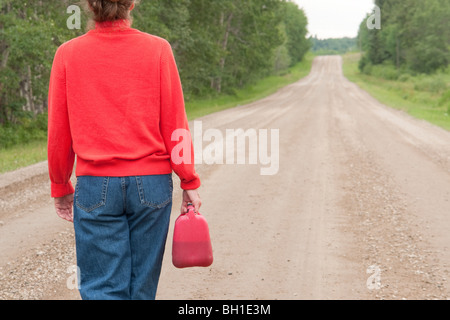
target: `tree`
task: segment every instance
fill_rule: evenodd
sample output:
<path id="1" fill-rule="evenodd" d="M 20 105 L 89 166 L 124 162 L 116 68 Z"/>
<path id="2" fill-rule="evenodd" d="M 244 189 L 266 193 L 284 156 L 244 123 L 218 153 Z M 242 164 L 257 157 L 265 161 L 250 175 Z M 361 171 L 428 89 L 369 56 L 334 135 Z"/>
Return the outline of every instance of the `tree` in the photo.
<path id="1" fill-rule="evenodd" d="M 365 65 L 367 61 L 372 64 L 380 64 L 386 61 L 392 63 L 398 68 L 408 67 L 412 72 L 430 73 L 448 66 L 450 58 L 449 46 L 450 42 L 450 31 L 448 27 L 448 21 L 450 21 L 450 2 L 446 0 L 378 0 L 374 3 L 380 7 L 382 14 L 382 30 L 367 30 L 364 26 L 364 21 L 361 25 L 358 38 L 365 55 L 360 65 Z"/>
<path id="2" fill-rule="evenodd" d="M 74 35 L 73 31 L 68 30 L 66 26 L 66 9 L 69 1 L 46 1 L 20 2 L 9 0 L 2 0 L 0 4 L 0 55 L 1 59 L 0 68 L 0 124 L 20 122 L 21 118 L 28 115 L 33 117 L 45 111 L 49 79 L 53 55 L 60 44 Z"/>
<path id="3" fill-rule="evenodd" d="M 444 68 L 450 63 L 450 30 L 448 26 L 450 19 L 450 3 L 445 0 L 428 0 L 417 2 L 417 9 L 411 17 L 411 26 L 409 34 L 411 41 L 411 47 L 407 54 L 408 66 L 415 71 L 423 73 L 430 73 L 440 68 Z"/>
<path id="4" fill-rule="evenodd" d="M 292 2 L 284 2 L 284 17 L 283 21 L 285 25 L 287 38 L 288 38 L 286 46 L 287 46 L 291 60 L 291 66 L 301 61 L 306 53 L 311 48 L 311 43 L 306 39 L 307 31 L 307 25 L 308 23 L 307 18 L 303 10 L 300 10 L 296 4 Z"/>
<path id="5" fill-rule="evenodd" d="M 272 71 L 274 51 L 283 41 L 278 27 L 281 21 L 280 8 L 282 2 L 275 0 L 251 0 L 247 1 L 229 0 L 215 0 L 211 1 L 201 0 L 191 0 L 189 7 L 190 17 L 189 22 L 192 32 L 192 44 L 185 53 L 191 59 L 189 68 L 193 72 L 185 72 L 185 78 L 188 84 L 195 84 L 195 92 L 199 93 L 211 90 L 215 92 L 230 92 L 233 88 L 241 86 Z"/>

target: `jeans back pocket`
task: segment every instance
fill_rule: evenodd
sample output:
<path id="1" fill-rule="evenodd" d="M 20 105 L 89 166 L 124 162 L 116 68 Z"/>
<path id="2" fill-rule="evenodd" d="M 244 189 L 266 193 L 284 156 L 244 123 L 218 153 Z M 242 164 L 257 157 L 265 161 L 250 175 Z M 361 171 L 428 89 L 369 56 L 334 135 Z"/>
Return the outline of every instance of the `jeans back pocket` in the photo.
<path id="1" fill-rule="evenodd" d="M 167 175 L 162 175 L 140 176 L 135 177 L 136 179 L 137 187 L 139 195 L 139 199 L 142 206 L 154 208 L 162 208 L 171 203 L 172 199 L 173 185 L 172 178 L 171 174 Z"/>
<path id="2" fill-rule="evenodd" d="M 96 209 L 105 205 L 106 205 L 107 190 L 108 186 L 109 178 L 107 177 L 102 177 L 80 176 L 77 180 L 75 196 L 75 202 L 78 208 L 86 212 L 91 212 Z"/>

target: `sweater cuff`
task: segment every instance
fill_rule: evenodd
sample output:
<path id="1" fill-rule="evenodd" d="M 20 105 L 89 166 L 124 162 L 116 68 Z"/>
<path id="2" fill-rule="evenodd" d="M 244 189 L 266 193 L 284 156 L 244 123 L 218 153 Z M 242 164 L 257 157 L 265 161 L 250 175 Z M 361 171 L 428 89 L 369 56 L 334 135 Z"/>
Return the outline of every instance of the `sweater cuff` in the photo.
<path id="1" fill-rule="evenodd" d="M 199 178 L 197 178 L 190 181 L 181 181 L 181 189 L 186 190 L 195 190 L 199 188 L 201 184 L 201 182 Z"/>
<path id="2" fill-rule="evenodd" d="M 70 194 L 73 194 L 75 191 L 71 182 L 70 180 L 67 184 L 57 184 L 52 182 L 51 185 L 51 196 L 54 198 L 58 198 L 63 197 Z"/>

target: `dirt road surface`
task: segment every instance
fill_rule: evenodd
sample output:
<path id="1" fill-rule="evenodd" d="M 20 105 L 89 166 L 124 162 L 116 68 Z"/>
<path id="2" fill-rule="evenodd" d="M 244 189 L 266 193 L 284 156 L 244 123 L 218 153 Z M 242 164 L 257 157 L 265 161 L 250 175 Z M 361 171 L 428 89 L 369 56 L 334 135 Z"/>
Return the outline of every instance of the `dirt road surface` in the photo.
<path id="1" fill-rule="evenodd" d="M 226 135 L 227 129 L 264 129 L 256 137 L 263 141 L 263 131 L 279 130 L 279 164 L 277 175 L 261 175 L 260 169 L 270 166 L 259 157 L 257 164 L 250 164 L 249 155 L 245 164 L 208 164 L 207 151 L 201 152 L 203 163 L 197 166 L 203 182 L 200 192 L 203 199 L 202 213 L 209 222 L 215 258 L 214 264 L 210 268 L 175 269 L 171 263 L 171 238 L 174 221 L 179 213 L 180 191 L 175 189 L 172 221 L 157 299 L 448 299 L 450 294 L 450 133 L 383 105 L 343 77 L 340 56 L 318 57 L 309 76 L 262 100 L 201 118 L 202 132 L 195 135 L 203 137 L 203 150 L 216 147 L 206 136 L 209 128 Z M 34 166 L 0 176 L 0 299 L 80 299 L 74 285 L 75 252 L 72 225 L 57 218 L 52 208 L 45 162 Z"/>

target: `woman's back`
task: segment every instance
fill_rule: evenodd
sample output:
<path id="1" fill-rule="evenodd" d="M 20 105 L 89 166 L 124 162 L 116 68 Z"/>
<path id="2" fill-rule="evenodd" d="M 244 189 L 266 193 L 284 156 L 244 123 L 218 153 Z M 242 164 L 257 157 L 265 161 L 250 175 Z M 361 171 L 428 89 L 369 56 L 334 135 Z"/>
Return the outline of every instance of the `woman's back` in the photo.
<path id="1" fill-rule="evenodd" d="M 183 94 L 176 64 L 170 45 L 166 40 L 131 28 L 129 20 L 120 20 L 112 22 L 97 22 L 95 29 L 62 45 L 56 53 L 53 67 L 49 101 L 50 115 L 54 117 L 50 130 L 58 130 L 60 137 L 56 150 L 60 150 L 61 140 L 71 145 L 77 157 L 77 175 L 91 175 L 118 176 L 166 174 L 174 170 L 182 179 L 182 187 L 197 188 L 200 182 L 193 169 L 193 161 L 175 164 L 170 161 L 171 151 L 178 141 L 172 141 L 171 137 L 174 131 L 180 129 L 189 129 L 185 113 Z M 59 125 L 68 125 L 65 136 Z"/>

